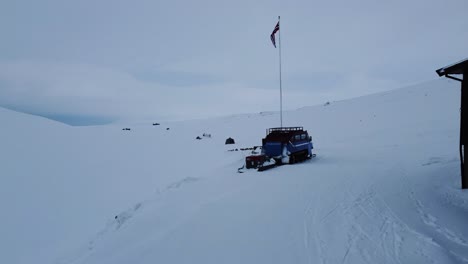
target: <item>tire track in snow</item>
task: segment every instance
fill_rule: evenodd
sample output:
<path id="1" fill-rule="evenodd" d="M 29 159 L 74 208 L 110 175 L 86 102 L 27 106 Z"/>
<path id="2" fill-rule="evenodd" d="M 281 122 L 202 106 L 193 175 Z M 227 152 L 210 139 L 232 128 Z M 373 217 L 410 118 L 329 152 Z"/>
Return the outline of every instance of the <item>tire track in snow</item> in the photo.
<path id="1" fill-rule="evenodd" d="M 318 255 L 319 261 L 319 263 L 323 264 L 325 259 L 324 260 L 322 244 L 319 232 L 319 228 L 317 228 L 319 225 L 318 218 L 318 214 L 319 206 L 321 203 L 321 199 L 319 194 L 316 200 L 316 204 L 314 210 L 313 219 L 313 223 L 316 228 L 315 230 L 315 234 L 314 239 L 316 251 Z"/>
<path id="2" fill-rule="evenodd" d="M 351 249 L 355 247 L 355 243 L 358 237 L 358 234 L 348 234 L 348 239 L 347 243 L 348 243 L 346 250 L 346 251 L 341 262 L 343 264 L 347 263 L 347 259 Z M 353 228 L 352 230 L 354 230 Z"/>
<path id="3" fill-rule="evenodd" d="M 313 226 L 315 227 L 314 237 L 314 241 L 315 251 L 317 255 L 318 259 L 318 263 L 323 264 L 325 260 L 323 256 L 323 250 L 320 237 L 318 226 L 319 224 L 317 220 L 318 218 L 318 206 L 320 203 L 320 196 L 316 195 L 314 199 L 315 203 L 316 204 L 310 203 L 309 207 L 305 210 L 305 214 L 303 223 L 304 227 L 304 232 L 303 236 L 304 242 L 304 247 L 307 253 L 308 263 L 317 263 L 312 260 L 310 241 L 311 239 L 311 232 L 309 228 L 309 222 L 311 221 Z"/>
<path id="4" fill-rule="evenodd" d="M 431 238 L 417 231 L 409 226 L 392 210 L 383 197 L 376 192 L 375 188 L 371 185 L 364 188 L 359 188 L 359 192 L 355 193 L 347 189 L 342 200 L 338 200 L 331 210 L 327 210 L 324 214 L 320 214 L 320 206 L 326 206 L 331 204 L 323 204 L 317 197 L 315 207 L 310 206 L 305 212 L 306 217 L 304 221 L 304 247 L 314 251 L 312 238 L 315 242 L 315 251 L 318 255 L 315 259 L 309 255 L 309 262 L 320 263 L 332 262 L 337 263 L 407 263 L 415 260 L 420 263 L 450 263 L 467 262 L 464 258 L 449 252 Z M 320 237 L 320 230 L 335 230 L 331 233 L 327 233 L 326 237 Z M 331 244 L 331 248 L 323 247 L 324 243 Z M 451 258 L 454 262 L 446 261 Z"/>
<path id="5" fill-rule="evenodd" d="M 409 187 L 407 190 L 409 194 L 408 196 L 415 205 L 416 209 L 422 221 L 427 225 L 433 228 L 440 225 L 437 224 L 437 218 L 429 214 L 425 214 L 423 203 L 415 197 L 415 192 L 413 188 Z M 432 238 L 418 232 L 405 224 L 406 227 L 419 236 L 423 239 L 425 239 L 431 244 L 443 249 L 447 254 L 449 256 L 457 260 L 457 263 L 468 263 L 468 259 L 448 249 L 443 247 Z M 449 231 L 444 235 L 442 228 L 437 229 L 436 227 L 435 230 L 441 234 L 446 237 L 446 234 L 455 236 L 453 238 L 458 241 L 468 245 L 468 244 L 462 237 L 459 241 L 454 233 L 447 229 Z M 411 182 L 408 172 L 400 168 L 398 170 L 401 175 L 406 182 Z M 432 261 L 432 257 L 424 253 L 422 247 L 417 250 L 419 254 L 427 259 L 432 263 L 435 261 Z M 435 163 L 433 162 L 429 162 L 421 165 L 425 166 L 431 165 Z M 458 244 L 457 242 L 447 237 L 449 240 Z M 452 162 L 456 160 L 445 161 L 443 162 Z M 430 159 L 430 161 L 434 161 L 434 159 Z M 436 164 L 440 162 L 435 162 Z"/>
<path id="6" fill-rule="evenodd" d="M 449 240 L 463 247 L 468 247 L 468 241 L 461 237 L 451 230 L 447 228 L 440 225 L 438 219 L 434 216 L 428 213 L 421 201 L 416 198 L 413 191 L 410 194 L 410 198 L 414 201 L 417 211 L 420 216 L 421 220 L 428 226 L 429 226 Z"/>
<path id="7" fill-rule="evenodd" d="M 398 220 L 393 217 L 389 212 L 390 209 L 385 205 L 381 198 L 378 197 L 372 186 L 368 189 L 355 196 L 349 195 L 351 203 L 344 206 L 344 214 L 347 215 L 351 223 L 350 232 L 354 237 L 348 239 L 348 246 L 341 262 L 345 264 L 349 256 L 350 252 L 355 251 L 359 253 L 362 258 L 368 262 L 372 263 L 370 254 L 376 255 L 380 255 L 387 260 L 391 260 L 396 263 L 401 263 L 400 258 L 400 250 L 402 246 L 402 240 L 395 228 L 402 230 L 403 228 L 398 228 Z M 379 223 L 377 226 L 375 223 Z"/>
<path id="8" fill-rule="evenodd" d="M 324 216 L 320 219 L 320 222 L 323 222 L 325 220 L 341 206 L 341 204 L 340 204 L 338 205 L 337 205 Z"/>
<path id="9" fill-rule="evenodd" d="M 303 239 L 304 247 L 306 252 L 307 258 L 309 264 L 312 263 L 312 259 L 311 258 L 309 242 L 310 238 L 310 232 L 308 226 L 308 220 L 311 208 L 310 206 L 306 209 L 303 223 Z"/>
<path id="10" fill-rule="evenodd" d="M 384 221 L 388 223 L 387 231 L 385 232 L 390 232 L 391 236 L 391 253 L 389 254 L 397 263 L 401 263 L 401 253 L 403 246 L 403 237 L 399 233 L 408 233 L 412 231 L 399 217 L 395 215 L 395 214 L 388 205 L 383 198 L 381 198 L 376 194 L 376 201 L 380 204 L 374 204 L 375 208 L 382 208 L 381 216 L 383 217 Z M 388 253 L 388 248 L 386 245 L 386 250 Z"/>
<path id="11" fill-rule="evenodd" d="M 395 218 L 391 215 L 394 215 L 390 208 L 383 199 L 379 197 L 372 188 L 374 199 L 369 201 L 372 207 L 378 211 L 378 215 L 382 220 L 384 226 L 386 222 L 386 228 L 384 232 L 390 232 L 391 236 L 391 252 L 388 251 L 388 248 L 382 240 L 381 242 L 385 250 L 387 256 L 389 256 L 397 263 L 401 263 L 401 258 L 400 254 L 402 246 L 402 238 L 399 234 L 398 230 L 395 229 L 397 228 L 402 231 L 406 229 L 401 225 L 398 218 Z"/>

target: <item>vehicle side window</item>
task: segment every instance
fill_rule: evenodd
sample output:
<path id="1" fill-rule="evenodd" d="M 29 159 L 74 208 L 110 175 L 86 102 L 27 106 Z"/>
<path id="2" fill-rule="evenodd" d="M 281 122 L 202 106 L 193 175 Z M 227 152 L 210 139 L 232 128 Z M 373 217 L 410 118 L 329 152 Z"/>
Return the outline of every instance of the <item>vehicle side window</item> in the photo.
<path id="1" fill-rule="evenodd" d="M 300 135 L 295 135 L 295 140 L 300 140 Z"/>
<path id="2" fill-rule="evenodd" d="M 301 134 L 301 140 L 302 140 L 306 139 L 306 135 L 305 134 Z"/>

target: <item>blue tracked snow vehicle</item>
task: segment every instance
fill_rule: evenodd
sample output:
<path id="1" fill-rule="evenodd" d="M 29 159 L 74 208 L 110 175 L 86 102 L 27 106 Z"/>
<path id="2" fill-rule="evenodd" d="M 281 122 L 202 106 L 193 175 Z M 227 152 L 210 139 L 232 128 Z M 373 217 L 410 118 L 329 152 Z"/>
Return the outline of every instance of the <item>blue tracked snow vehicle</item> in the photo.
<path id="1" fill-rule="evenodd" d="M 273 158 L 277 164 L 282 164 L 287 163 L 291 164 L 309 159 L 313 157 L 312 150 L 313 148 L 312 137 L 308 135 L 308 132 L 301 127 L 282 127 L 278 128 L 273 128 L 267 129 L 267 135 L 262 141 L 262 154 L 269 158 Z"/>
<path id="2" fill-rule="evenodd" d="M 312 152 L 313 147 L 312 138 L 303 127 L 282 127 L 278 128 L 271 128 L 266 130 L 266 137 L 262 139 L 262 155 L 254 155 L 246 157 L 246 168 L 257 168 L 261 171 L 283 164 L 292 164 L 306 160 L 316 156 Z"/>

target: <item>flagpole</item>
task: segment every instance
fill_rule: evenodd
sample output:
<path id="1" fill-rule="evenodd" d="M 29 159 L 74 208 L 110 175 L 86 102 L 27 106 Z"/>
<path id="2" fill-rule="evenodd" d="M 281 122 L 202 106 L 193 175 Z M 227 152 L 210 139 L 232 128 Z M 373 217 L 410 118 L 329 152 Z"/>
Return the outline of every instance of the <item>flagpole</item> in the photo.
<path id="1" fill-rule="evenodd" d="M 280 90 L 280 123 L 281 129 L 283 126 L 282 107 L 282 85 L 281 68 L 281 30 L 279 30 L 279 72 Z M 280 24 L 280 16 L 278 16 L 278 24 Z"/>

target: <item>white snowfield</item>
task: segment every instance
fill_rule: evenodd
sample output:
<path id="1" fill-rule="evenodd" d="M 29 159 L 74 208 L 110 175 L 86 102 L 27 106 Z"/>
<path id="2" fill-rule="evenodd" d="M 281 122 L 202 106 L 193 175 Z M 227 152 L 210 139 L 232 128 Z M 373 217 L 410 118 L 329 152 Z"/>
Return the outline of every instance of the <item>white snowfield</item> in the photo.
<path id="1" fill-rule="evenodd" d="M 300 164 L 286 165 L 262 172 L 248 170 L 243 174 L 237 173 L 249 151 L 227 151 L 260 145 L 266 129 L 278 126 L 278 113 L 247 114 L 214 119 L 167 123 L 153 127 L 152 122 L 91 127 L 71 127 L 36 117 L 0 109 L 0 164 L 0 263 L 126 264 L 131 263 L 441 263 L 468 263 L 468 192 L 460 190 L 459 130 L 460 84 L 442 79 L 420 85 L 320 106 L 308 107 L 284 113 L 284 126 L 303 126 L 313 137 L 315 158 Z M 227 137 L 235 138 L 236 145 L 223 145 Z M 210 133 L 212 138 L 202 137 L 203 133 Z M 122 127 L 130 127 L 132 131 L 123 131 Z"/>

